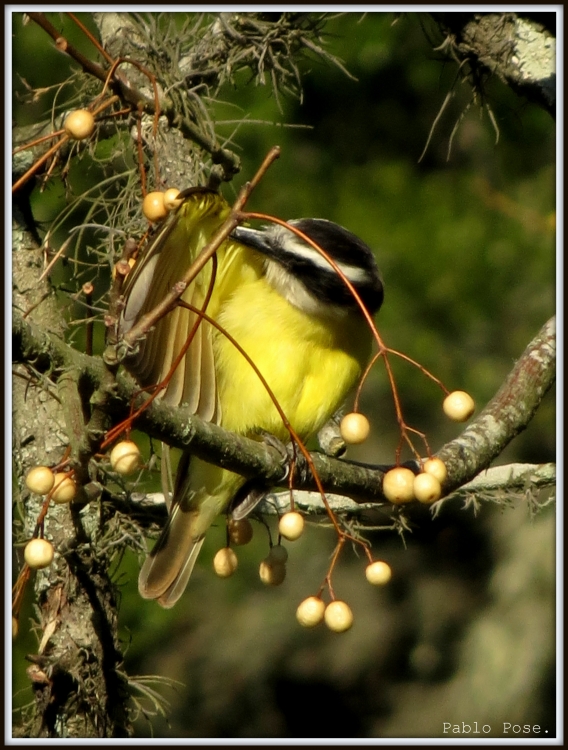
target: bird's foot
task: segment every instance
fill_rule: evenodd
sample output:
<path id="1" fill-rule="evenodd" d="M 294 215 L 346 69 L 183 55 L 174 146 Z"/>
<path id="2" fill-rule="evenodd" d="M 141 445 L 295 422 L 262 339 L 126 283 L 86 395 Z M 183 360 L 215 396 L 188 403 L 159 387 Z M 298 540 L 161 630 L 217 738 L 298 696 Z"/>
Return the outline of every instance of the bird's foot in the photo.
<path id="1" fill-rule="evenodd" d="M 311 471 L 303 454 L 293 442 L 285 444 L 272 434 L 264 431 L 259 431 L 259 435 L 263 442 L 278 451 L 282 459 L 283 475 L 274 484 L 282 485 L 289 478 L 292 465 L 294 469 L 294 475 L 300 483 L 305 483 L 311 474 Z"/>

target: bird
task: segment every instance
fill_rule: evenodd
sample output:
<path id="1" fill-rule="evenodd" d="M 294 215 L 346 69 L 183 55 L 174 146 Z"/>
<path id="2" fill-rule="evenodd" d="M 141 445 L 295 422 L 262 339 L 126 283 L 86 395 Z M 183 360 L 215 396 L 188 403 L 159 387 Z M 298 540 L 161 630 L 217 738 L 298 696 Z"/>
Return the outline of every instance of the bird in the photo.
<path id="1" fill-rule="evenodd" d="M 209 292 L 206 314 L 237 341 L 263 375 L 296 433 L 304 441 L 316 433 L 340 406 L 371 357 L 372 335 L 357 300 L 331 264 L 314 248 L 285 226 L 269 222 L 260 228 L 238 225 L 216 251 L 217 267 L 211 291 L 212 263 L 208 262 L 185 290 L 181 300 L 201 310 Z M 233 433 L 258 440 L 268 433 L 284 444 L 290 435 L 254 368 L 223 333 L 203 318 L 189 347 L 161 396 L 163 402 L 180 407 Z M 246 479 L 184 452 L 179 461 L 165 528 L 140 569 L 138 585 L 142 598 L 156 600 L 163 608 L 171 608 L 184 592 L 206 533 L 218 515 L 226 511 Z M 182 193 L 183 201 L 166 225 L 148 245 L 126 280 L 120 330 L 125 333 L 161 300 L 184 273 L 231 211 L 221 193 L 205 188 L 191 188 Z M 377 313 L 383 302 L 383 283 L 373 252 L 359 237 L 327 219 L 303 218 L 286 222 L 317 243 L 334 261 L 356 290 L 369 315 Z M 144 388 L 163 381 L 198 319 L 197 313 L 180 305 L 157 322 L 123 364 Z"/>

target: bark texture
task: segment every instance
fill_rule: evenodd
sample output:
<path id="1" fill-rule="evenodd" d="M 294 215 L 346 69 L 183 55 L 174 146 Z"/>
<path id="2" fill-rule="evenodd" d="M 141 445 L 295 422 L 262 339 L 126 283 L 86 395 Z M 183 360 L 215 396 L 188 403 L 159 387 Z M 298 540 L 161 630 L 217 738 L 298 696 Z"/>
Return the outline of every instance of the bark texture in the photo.
<path id="1" fill-rule="evenodd" d="M 27 670 L 36 701 L 17 731 L 19 737 L 52 738 L 78 738 L 125 737 L 131 733 L 127 710 L 128 693 L 126 680 L 120 672 L 121 650 L 118 642 L 116 590 L 109 576 L 110 558 L 100 542 L 104 525 L 101 505 L 95 501 L 83 508 L 52 503 L 44 522 L 44 534 L 56 550 L 54 564 L 32 575 L 36 599 L 34 618 L 42 635 L 37 651 L 27 657 L 31 663 Z M 82 421 L 81 400 L 71 371 L 54 376 L 52 361 L 50 377 L 42 367 L 46 352 L 39 351 L 25 363 L 16 364 L 13 385 L 13 469 L 17 482 L 15 497 L 17 540 L 22 544 L 32 536 L 42 504 L 42 500 L 28 491 L 23 479 L 33 465 L 56 465 L 65 453 L 74 429 L 68 416 L 74 413 L 74 421 Z M 55 295 L 47 280 L 39 282 L 43 264 L 43 253 L 23 224 L 21 215 L 16 211 L 13 227 L 13 300 L 16 311 L 30 311 L 29 319 L 58 340 L 64 333 L 64 325 Z M 14 669 L 22 669 L 23 665 L 15 664 Z M 20 558 L 18 568 L 24 569 Z"/>
<path id="2" fill-rule="evenodd" d="M 540 105 L 554 116 L 556 107 L 556 59 L 555 14 L 489 13 L 434 13 L 435 17 L 448 34 L 447 41 L 459 61 L 469 63 L 474 85 L 488 75 L 496 75 L 520 95 Z"/>

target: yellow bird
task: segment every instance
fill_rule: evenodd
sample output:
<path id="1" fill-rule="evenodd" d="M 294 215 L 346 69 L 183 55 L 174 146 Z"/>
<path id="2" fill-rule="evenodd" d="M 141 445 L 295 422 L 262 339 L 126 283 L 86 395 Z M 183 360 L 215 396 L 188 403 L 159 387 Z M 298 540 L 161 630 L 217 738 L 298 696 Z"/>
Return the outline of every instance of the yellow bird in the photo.
<path id="1" fill-rule="evenodd" d="M 217 251 L 218 269 L 206 313 L 238 342 L 265 378 L 298 435 L 305 440 L 318 431 L 339 406 L 360 375 L 370 355 L 371 335 L 358 304 L 345 284 L 325 258 L 291 231 L 275 224 L 259 229 L 238 227 Z M 255 371 L 233 344 L 204 319 L 162 398 L 166 403 L 185 406 L 193 413 L 232 432 L 257 439 L 265 431 L 285 442 L 290 438 L 273 403 Z M 185 589 L 205 535 L 216 516 L 226 510 L 245 478 L 184 453 L 180 459 L 168 520 L 162 534 L 141 569 L 138 589 L 144 598 L 157 600 L 164 608 L 173 606 Z M 229 214 L 229 206 L 217 192 L 196 188 L 189 195 L 128 276 L 120 330 L 125 334 L 142 315 L 155 306 L 176 283 Z M 331 256 L 358 292 L 369 313 L 375 314 L 383 302 L 383 285 L 372 251 L 350 231 L 324 219 L 299 219 L 288 222 L 311 238 Z M 178 307 L 158 322 L 125 365 L 144 387 L 162 382 L 198 318 L 186 308 Z M 210 284 L 212 263 L 208 262 L 181 298 L 201 310 Z"/>

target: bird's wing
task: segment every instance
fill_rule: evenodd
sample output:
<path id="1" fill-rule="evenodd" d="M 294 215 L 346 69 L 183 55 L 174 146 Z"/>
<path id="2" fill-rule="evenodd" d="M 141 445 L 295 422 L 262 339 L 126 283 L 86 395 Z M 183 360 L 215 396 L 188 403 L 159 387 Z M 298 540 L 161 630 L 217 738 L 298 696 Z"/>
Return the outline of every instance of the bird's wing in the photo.
<path id="1" fill-rule="evenodd" d="M 174 406 L 184 404 L 194 413 L 208 421 L 220 422 L 220 418 L 213 348 L 213 329 L 203 320 L 195 330 L 199 317 L 188 309 L 179 306 L 162 318 L 138 345 L 136 353 L 125 361 L 125 365 L 143 386 L 157 385 L 166 377 L 191 332 L 194 331 L 192 342 L 161 397 Z M 229 213 L 229 206 L 219 194 L 204 189 L 191 192 L 176 212 L 151 242 L 127 279 L 124 292 L 125 304 L 121 319 L 121 332 L 126 333 L 140 317 L 156 306 L 182 277 Z M 189 285 L 181 299 L 199 309 L 203 307 L 211 282 L 212 265 L 210 260 Z M 206 313 L 214 318 L 223 297 L 222 271 L 224 256 L 233 243 L 226 243 L 218 251 L 218 271 L 213 290 Z"/>
<path id="2" fill-rule="evenodd" d="M 181 457 L 171 498 L 171 472 L 169 466 L 169 449 L 165 445 L 162 454 L 162 473 L 164 493 L 169 507 L 169 517 L 161 537 L 144 564 L 139 577 L 139 588 L 143 597 L 158 600 L 163 607 L 171 607 L 183 592 L 206 532 L 216 516 L 225 508 L 243 479 L 231 473 L 196 461 L 189 472 L 189 454 L 185 451 Z M 157 385 L 165 379 L 190 336 L 192 341 L 160 397 L 173 406 L 183 405 L 204 420 L 221 423 L 221 411 L 216 370 L 214 342 L 219 333 L 209 322 L 200 319 L 198 314 L 178 305 L 173 311 L 162 317 L 137 345 L 137 350 L 123 363 L 143 386 Z M 153 309 L 179 281 L 229 214 L 229 205 L 216 193 L 205 190 L 193 190 L 151 242 L 127 278 L 124 293 L 125 304 L 121 319 L 121 332 L 126 333 L 146 313 Z M 217 268 L 212 288 L 213 262 L 209 261 L 185 290 L 181 299 L 200 311 L 209 296 L 206 314 L 215 321 L 225 302 L 244 279 L 255 278 L 260 271 L 260 261 L 250 263 L 250 250 L 238 242 L 227 240 L 217 249 Z M 208 476 L 215 491 L 206 490 Z"/>

